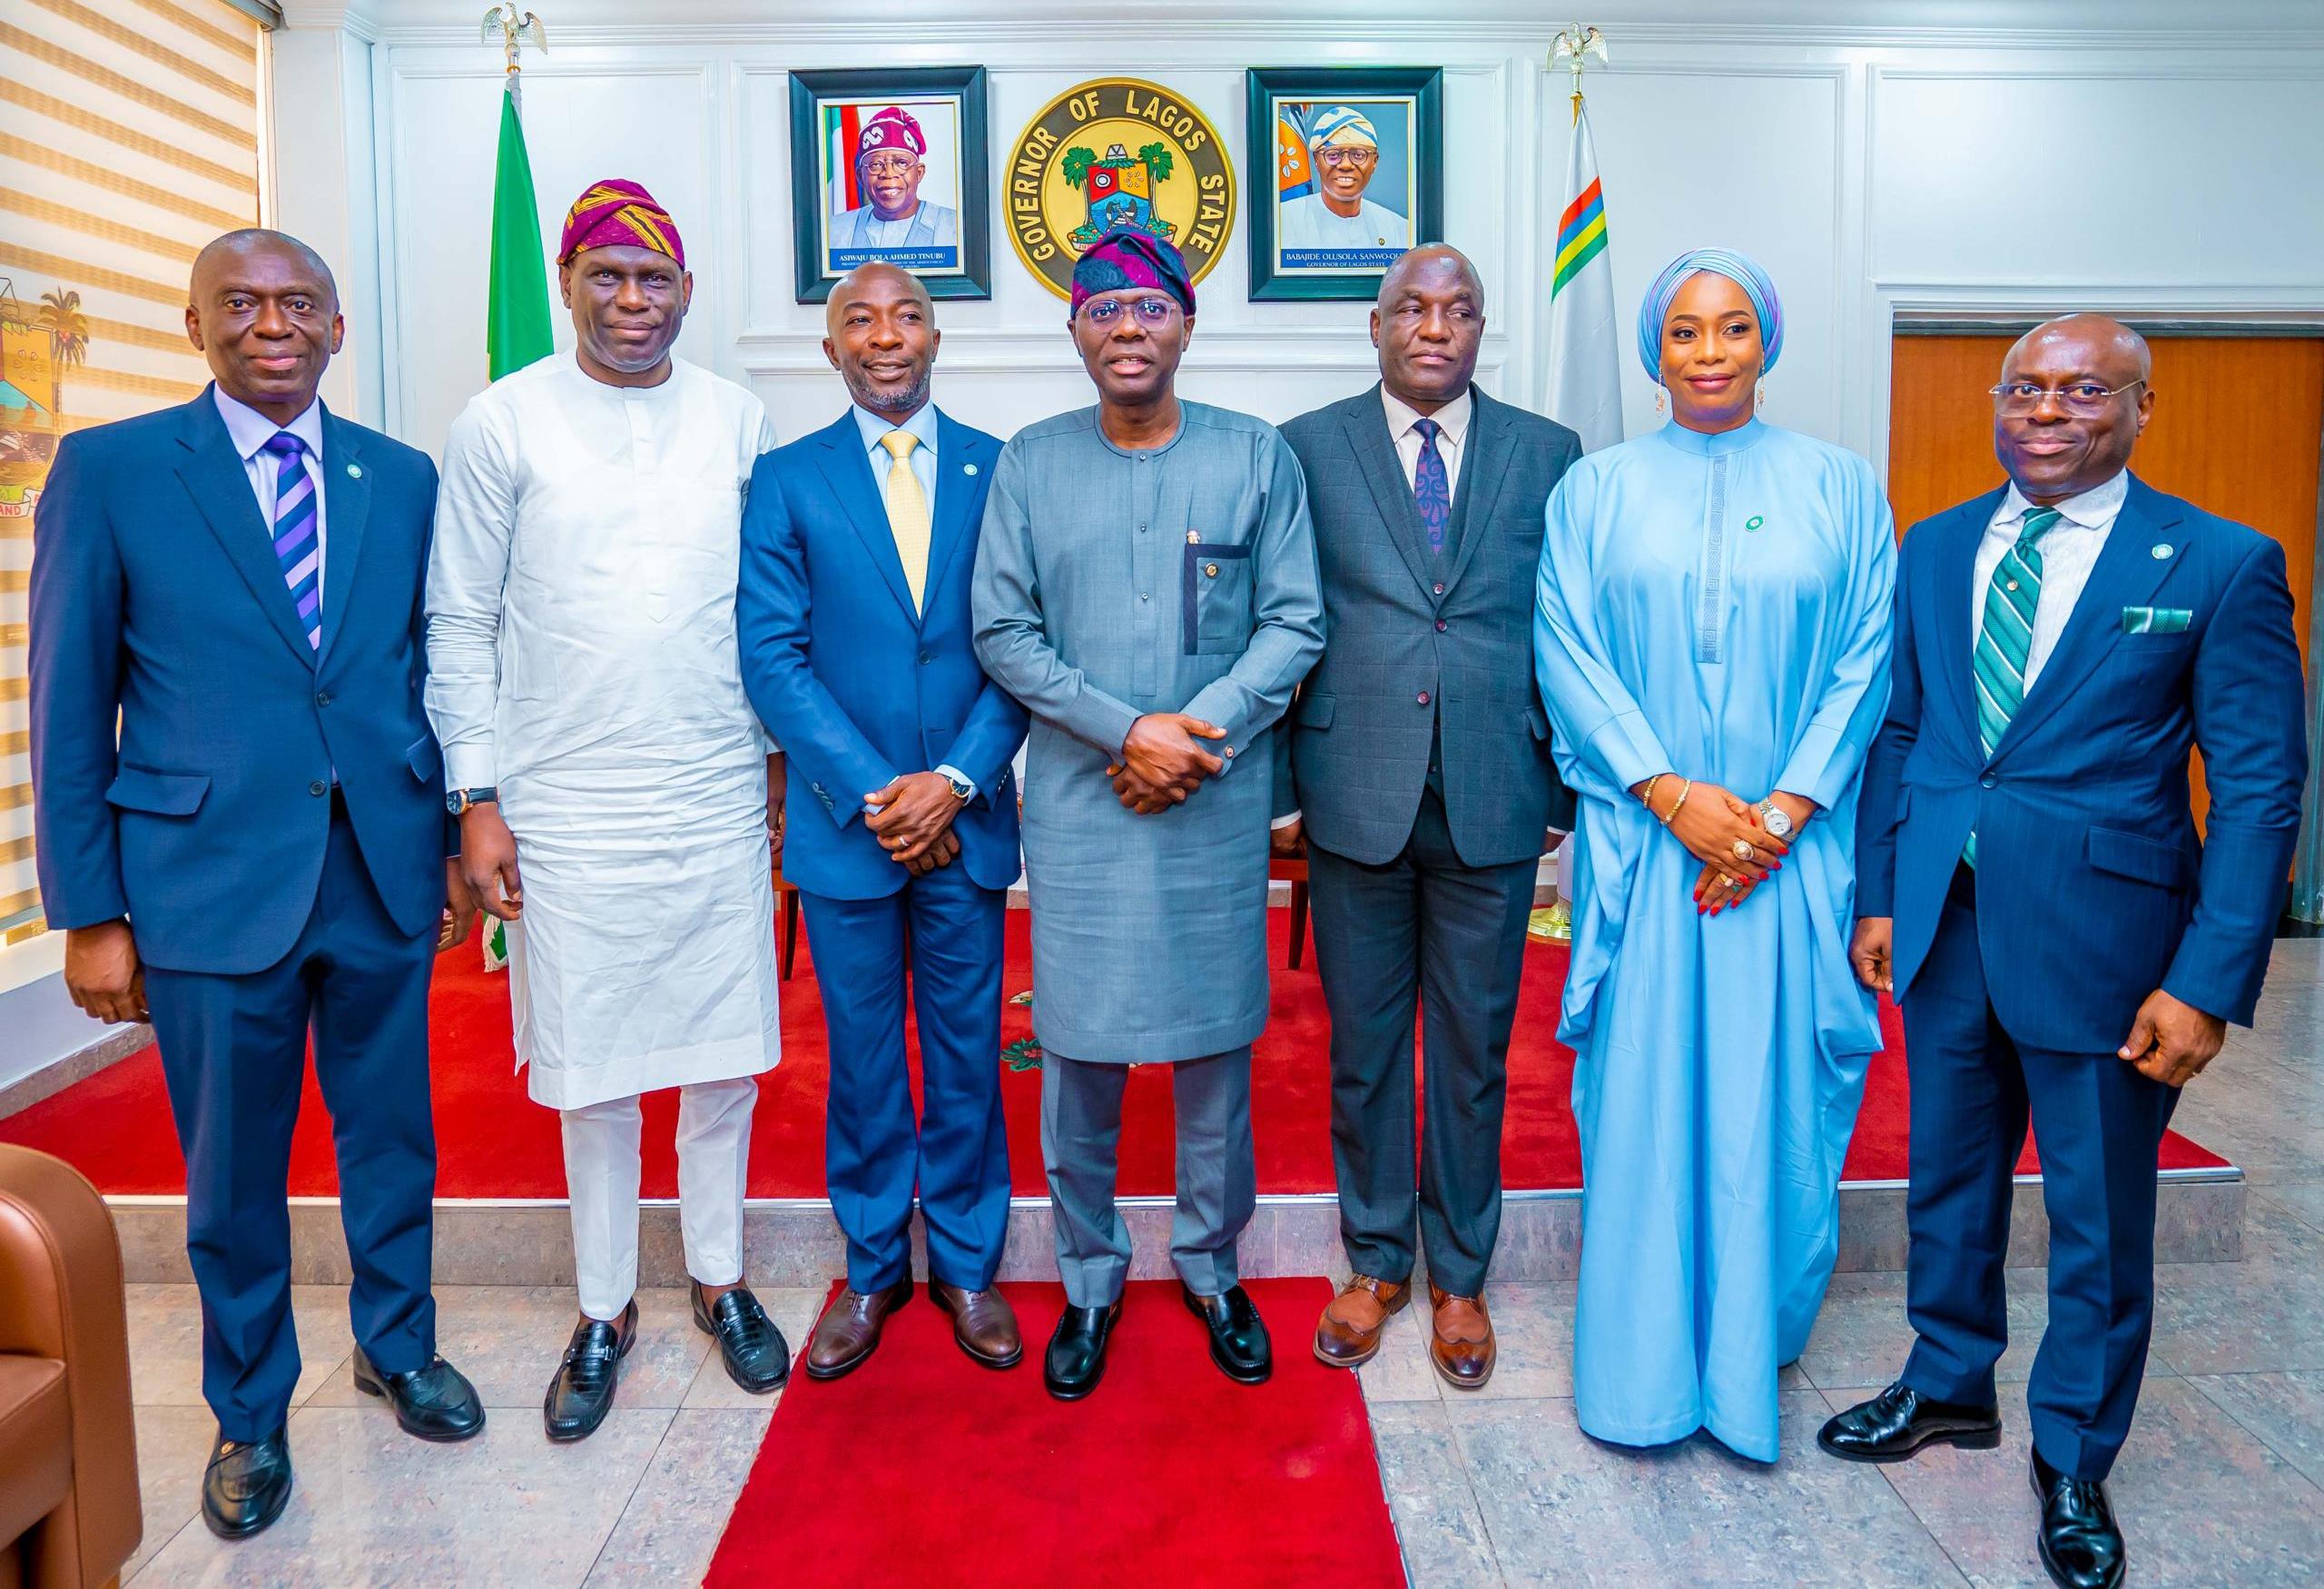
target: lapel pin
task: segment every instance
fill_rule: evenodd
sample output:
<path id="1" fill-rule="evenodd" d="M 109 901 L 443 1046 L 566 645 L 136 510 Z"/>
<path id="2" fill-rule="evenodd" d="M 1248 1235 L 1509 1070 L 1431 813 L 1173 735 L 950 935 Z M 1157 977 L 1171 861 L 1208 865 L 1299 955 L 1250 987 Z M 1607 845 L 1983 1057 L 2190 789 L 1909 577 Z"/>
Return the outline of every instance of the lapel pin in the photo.
<path id="1" fill-rule="evenodd" d="M 978 466 L 972 462 L 964 464 L 963 469 L 964 475 L 974 476 L 979 473 Z"/>
<path id="2" fill-rule="evenodd" d="M 359 465 L 351 462 L 347 465 L 346 472 L 350 479 L 361 479 L 362 471 Z"/>
<path id="3" fill-rule="evenodd" d="M 2157 560 L 2166 560 L 2173 555 L 2174 548 L 2169 543 L 2157 543 L 2152 549 L 2152 557 Z"/>

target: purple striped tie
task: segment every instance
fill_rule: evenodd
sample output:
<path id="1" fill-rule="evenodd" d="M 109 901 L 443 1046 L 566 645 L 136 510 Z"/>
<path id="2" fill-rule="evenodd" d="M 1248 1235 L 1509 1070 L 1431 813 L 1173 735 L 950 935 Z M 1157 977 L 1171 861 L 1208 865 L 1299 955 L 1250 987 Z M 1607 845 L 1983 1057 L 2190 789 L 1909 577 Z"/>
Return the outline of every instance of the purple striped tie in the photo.
<path id="1" fill-rule="evenodd" d="M 304 445 L 298 436 L 285 430 L 273 435 L 262 448 L 278 461 L 272 543 L 301 625 L 313 649 L 320 646 L 319 516 L 313 484 L 302 463 Z"/>

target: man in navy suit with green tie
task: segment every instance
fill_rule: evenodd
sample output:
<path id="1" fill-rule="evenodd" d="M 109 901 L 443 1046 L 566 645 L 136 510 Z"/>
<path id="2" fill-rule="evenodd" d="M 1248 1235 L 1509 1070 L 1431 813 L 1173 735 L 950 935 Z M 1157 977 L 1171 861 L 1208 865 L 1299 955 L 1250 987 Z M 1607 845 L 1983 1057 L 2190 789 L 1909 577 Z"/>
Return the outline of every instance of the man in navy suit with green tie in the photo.
<path id="1" fill-rule="evenodd" d="M 1855 962 L 1863 982 L 1900 1000 L 1910 1059 L 1909 1315 L 1917 1339 L 1896 1385 L 1824 1426 L 1824 1450 L 1853 1461 L 1896 1462 L 1935 1441 L 1987 1449 L 2000 1443 L 1994 1367 L 2007 1340 L 2004 1278 L 2014 1166 L 2031 1119 L 2051 1235 L 2047 1325 L 2026 1386 L 2039 1555 L 2053 1581 L 2074 1589 L 2108 1589 L 2124 1575 L 2125 1550 L 2103 1482 L 2130 1430 L 2152 1329 L 2158 1147 L 2182 1088 L 2220 1053 L 2227 1023 L 2250 1024 L 2284 899 L 2306 776 L 2304 690 L 2282 549 L 2273 539 L 2147 487 L 2127 467 L 2156 401 L 2145 341 L 2116 321 L 2080 314 L 2036 327 L 2010 350 L 1994 390 L 1995 448 L 2009 484 L 1916 526 L 1902 542 L 1891 705 L 1866 767 L 1860 813 Z M 2211 806 L 2200 837 L 2190 803 L 2190 749 L 2202 752 Z"/>

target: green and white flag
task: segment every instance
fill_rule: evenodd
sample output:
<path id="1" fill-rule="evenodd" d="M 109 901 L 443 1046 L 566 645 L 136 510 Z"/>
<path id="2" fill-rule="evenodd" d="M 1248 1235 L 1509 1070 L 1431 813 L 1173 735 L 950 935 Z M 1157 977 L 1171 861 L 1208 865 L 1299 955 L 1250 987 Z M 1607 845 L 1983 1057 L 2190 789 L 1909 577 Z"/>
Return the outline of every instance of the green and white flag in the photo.
<path id="1" fill-rule="evenodd" d="M 1623 431 L 1608 224 L 1597 161 L 1585 110 L 1578 92 L 1574 96 L 1574 124 L 1570 144 L 1564 205 L 1558 228 L 1551 291 L 1548 416 L 1576 431 L 1586 452 L 1621 441 Z"/>
<path id="2" fill-rule="evenodd" d="M 487 377 L 494 381 L 549 354 L 553 350 L 549 301 L 540 225 L 529 162 L 520 119 L 517 74 L 508 74 L 501 114 L 494 194 L 488 287 Z"/>

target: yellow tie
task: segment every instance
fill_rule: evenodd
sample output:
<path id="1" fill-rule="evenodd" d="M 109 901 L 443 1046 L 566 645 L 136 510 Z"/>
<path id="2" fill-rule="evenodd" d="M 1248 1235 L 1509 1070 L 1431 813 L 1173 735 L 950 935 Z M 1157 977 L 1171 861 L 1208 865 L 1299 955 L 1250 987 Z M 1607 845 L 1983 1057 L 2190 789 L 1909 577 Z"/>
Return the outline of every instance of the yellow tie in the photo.
<path id="1" fill-rule="evenodd" d="M 884 493 L 886 512 L 916 613 L 921 608 L 931 545 L 931 518 L 926 495 L 909 459 L 919 438 L 903 429 L 891 429 L 880 439 L 891 456 Z"/>

